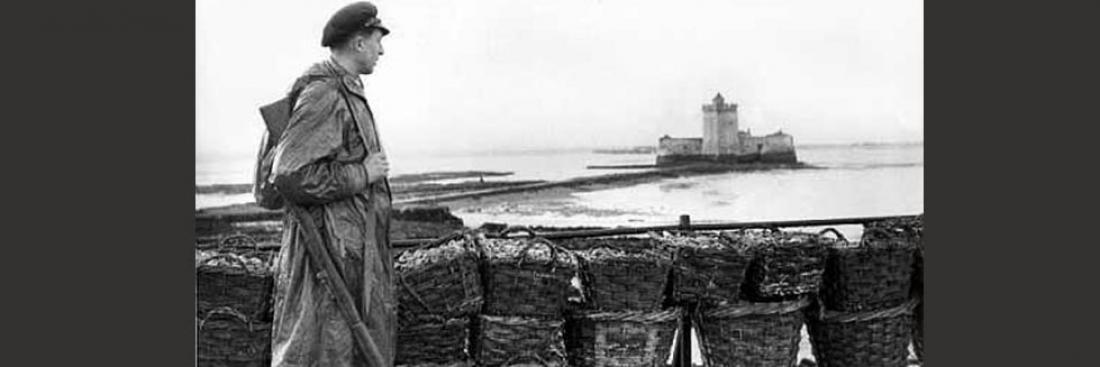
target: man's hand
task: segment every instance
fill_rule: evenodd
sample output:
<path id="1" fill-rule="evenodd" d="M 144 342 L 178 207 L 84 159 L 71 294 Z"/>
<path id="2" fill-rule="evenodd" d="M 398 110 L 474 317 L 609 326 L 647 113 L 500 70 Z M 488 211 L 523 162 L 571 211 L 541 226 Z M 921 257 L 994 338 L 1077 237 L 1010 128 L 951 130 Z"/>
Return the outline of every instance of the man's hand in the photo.
<path id="1" fill-rule="evenodd" d="M 364 164 L 368 174 L 368 181 L 372 184 L 379 181 L 380 179 L 388 176 L 389 168 L 388 161 L 384 153 L 376 153 L 370 154 L 364 162 Z"/>

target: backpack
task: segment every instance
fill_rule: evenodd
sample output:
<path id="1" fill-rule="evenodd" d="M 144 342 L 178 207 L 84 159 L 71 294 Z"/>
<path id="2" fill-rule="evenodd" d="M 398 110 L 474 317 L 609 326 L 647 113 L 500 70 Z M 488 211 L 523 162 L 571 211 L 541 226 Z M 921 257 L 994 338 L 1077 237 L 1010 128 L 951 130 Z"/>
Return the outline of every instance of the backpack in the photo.
<path id="1" fill-rule="evenodd" d="M 323 76 L 311 75 L 297 79 L 291 89 L 285 97 L 269 104 L 260 107 L 259 110 L 265 124 L 266 130 L 261 141 L 254 177 L 253 194 L 257 204 L 266 209 L 276 210 L 284 207 L 285 201 L 269 179 L 272 173 L 275 149 L 290 120 L 298 96 L 309 83 L 323 78 Z"/>

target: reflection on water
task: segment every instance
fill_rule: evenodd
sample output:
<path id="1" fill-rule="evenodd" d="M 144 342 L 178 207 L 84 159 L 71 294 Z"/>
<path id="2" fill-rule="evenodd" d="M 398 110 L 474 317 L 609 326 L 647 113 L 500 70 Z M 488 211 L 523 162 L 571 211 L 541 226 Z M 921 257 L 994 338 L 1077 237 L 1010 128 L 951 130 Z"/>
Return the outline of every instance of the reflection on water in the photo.
<path id="1" fill-rule="evenodd" d="M 695 187 L 698 183 L 689 181 L 689 179 L 677 179 L 670 182 L 666 182 L 662 183 L 657 187 L 663 192 L 671 192 L 679 190 L 686 190 Z"/>

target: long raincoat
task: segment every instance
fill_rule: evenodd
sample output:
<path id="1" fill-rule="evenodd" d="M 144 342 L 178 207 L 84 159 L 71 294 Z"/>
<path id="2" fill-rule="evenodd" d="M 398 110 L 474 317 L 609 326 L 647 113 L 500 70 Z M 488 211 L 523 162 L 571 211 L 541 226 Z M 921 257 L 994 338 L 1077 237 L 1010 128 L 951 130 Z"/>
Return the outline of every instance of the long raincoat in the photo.
<path id="1" fill-rule="evenodd" d="M 297 97 L 286 130 L 266 157 L 261 153 L 260 165 L 266 164 L 271 173 L 266 179 L 258 179 L 257 186 L 273 185 L 284 202 L 303 207 L 314 219 L 325 243 L 345 280 L 369 333 L 387 362 L 387 367 L 392 366 L 395 350 L 396 326 L 396 302 L 393 291 L 391 250 L 388 236 L 392 201 L 388 183 L 385 178 L 369 185 L 364 164 L 365 157 L 382 151 L 360 79 L 331 60 L 314 65 L 294 83 L 290 95 Z M 339 310 L 332 294 L 315 276 L 323 270 L 312 268 L 303 242 L 306 237 L 298 224 L 288 212 L 284 217 L 284 232 L 282 247 L 276 266 L 274 317 L 272 339 L 272 366 L 368 366 L 365 358 L 356 348 L 351 329 Z"/>

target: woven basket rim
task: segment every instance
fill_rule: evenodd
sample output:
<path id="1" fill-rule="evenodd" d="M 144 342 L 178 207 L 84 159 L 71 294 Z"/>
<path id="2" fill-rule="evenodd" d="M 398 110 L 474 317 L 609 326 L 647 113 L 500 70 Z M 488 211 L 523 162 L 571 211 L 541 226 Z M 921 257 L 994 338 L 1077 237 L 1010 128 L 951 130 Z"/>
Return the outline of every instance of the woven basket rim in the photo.
<path id="1" fill-rule="evenodd" d="M 758 315 L 765 315 L 784 314 L 798 312 L 808 307 L 811 303 L 810 297 L 800 297 L 799 299 L 790 301 L 774 302 L 741 302 L 719 306 L 706 310 L 701 311 L 702 317 L 723 318 L 733 318 Z"/>
<path id="2" fill-rule="evenodd" d="M 882 309 L 857 312 L 849 312 L 829 310 L 818 310 L 809 314 L 817 320 L 828 323 L 842 323 L 871 321 L 879 319 L 890 318 L 912 314 L 917 305 L 921 302 L 919 298 L 912 298 L 905 302 L 896 306 Z"/>
<path id="3" fill-rule="evenodd" d="M 576 318 L 593 321 L 617 321 L 630 322 L 657 323 L 675 320 L 682 316 L 685 313 L 681 307 L 674 307 L 669 309 L 654 311 L 635 310 L 623 311 L 595 311 L 581 312 L 573 316 Z"/>
<path id="4" fill-rule="evenodd" d="M 410 325 L 407 324 L 399 326 L 398 333 L 404 335 L 413 334 L 427 330 L 434 330 L 442 328 L 453 327 L 459 326 L 465 329 L 469 326 L 470 321 L 468 319 L 460 318 L 454 318 L 444 321 L 446 322 L 420 322 Z"/>
<path id="5" fill-rule="evenodd" d="M 196 325 L 200 331 L 204 329 L 208 322 L 212 321 L 215 315 L 225 315 L 231 317 L 230 319 L 246 325 L 248 326 L 250 332 L 262 330 L 265 328 L 270 328 L 273 323 L 260 320 L 256 320 L 240 312 L 232 307 L 226 306 L 222 306 L 209 310 L 203 318 L 196 317 Z"/>
<path id="6" fill-rule="evenodd" d="M 215 254 L 202 260 L 197 262 L 195 267 L 196 272 L 235 273 L 243 273 L 249 275 L 266 275 L 272 273 L 271 267 L 274 265 L 274 257 L 265 258 L 253 256 L 246 256 L 229 252 L 218 252 L 215 249 Z M 259 269 L 253 270 L 249 266 L 242 258 L 246 257 L 260 260 L 262 265 Z M 235 265 L 219 265 L 209 264 L 212 260 L 227 259 Z"/>
<path id="7" fill-rule="evenodd" d="M 564 318 L 560 317 L 543 315 L 497 315 L 479 314 L 479 319 L 486 321 L 499 324 L 503 324 L 511 326 L 519 326 L 537 324 L 545 324 L 564 323 Z"/>
<path id="8" fill-rule="evenodd" d="M 244 275 L 252 277 L 267 278 L 275 272 L 269 269 L 250 270 L 237 267 L 215 266 L 206 266 L 200 269 L 196 269 L 196 274 L 212 274 L 235 275 Z"/>
<path id="9" fill-rule="evenodd" d="M 666 262 L 671 262 L 674 251 L 659 249 L 647 249 L 628 251 L 622 251 L 616 248 L 600 246 L 595 248 L 579 250 L 572 250 L 581 258 L 590 263 L 603 263 L 616 261 L 627 262 L 637 262 L 641 261 L 665 263 Z M 593 252 L 601 249 L 609 249 L 614 251 L 618 251 L 628 256 L 599 256 L 594 256 Z"/>

